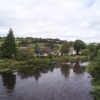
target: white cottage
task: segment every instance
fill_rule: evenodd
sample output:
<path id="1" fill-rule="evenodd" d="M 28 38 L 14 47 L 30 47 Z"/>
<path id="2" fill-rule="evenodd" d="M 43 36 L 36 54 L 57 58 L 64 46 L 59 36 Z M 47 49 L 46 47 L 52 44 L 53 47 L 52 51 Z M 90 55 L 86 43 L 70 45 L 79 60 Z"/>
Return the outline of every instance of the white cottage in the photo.
<path id="1" fill-rule="evenodd" d="M 74 47 L 70 47 L 69 50 L 69 57 L 71 55 L 75 55 L 76 54 L 76 50 L 74 50 Z"/>

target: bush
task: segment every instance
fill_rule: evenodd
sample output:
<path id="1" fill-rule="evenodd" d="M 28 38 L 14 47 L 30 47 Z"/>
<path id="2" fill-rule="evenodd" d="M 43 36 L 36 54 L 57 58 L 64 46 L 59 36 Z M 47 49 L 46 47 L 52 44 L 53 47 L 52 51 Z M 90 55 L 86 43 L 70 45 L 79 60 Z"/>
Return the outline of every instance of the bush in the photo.
<path id="1" fill-rule="evenodd" d="M 98 54 L 98 56 L 93 60 L 95 61 L 93 61 L 89 64 L 88 71 L 91 75 L 93 78 L 92 82 L 94 86 L 91 92 L 94 98 L 94 100 L 100 100 L 100 50 Z"/>
<path id="2" fill-rule="evenodd" d="M 22 61 L 23 60 L 27 60 L 27 52 L 29 52 L 25 49 L 20 49 L 22 50 L 18 50 L 17 56 L 17 60 Z"/>
<path id="3" fill-rule="evenodd" d="M 50 63 L 50 59 L 47 58 L 41 59 L 34 58 L 36 59 L 28 60 L 27 63 L 29 65 L 35 65 L 46 64 Z"/>
<path id="4" fill-rule="evenodd" d="M 93 88 L 91 92 L 93 94 L 94 100 L 100 100 L 100 85 L 98 85 L 94 87 Z"/>

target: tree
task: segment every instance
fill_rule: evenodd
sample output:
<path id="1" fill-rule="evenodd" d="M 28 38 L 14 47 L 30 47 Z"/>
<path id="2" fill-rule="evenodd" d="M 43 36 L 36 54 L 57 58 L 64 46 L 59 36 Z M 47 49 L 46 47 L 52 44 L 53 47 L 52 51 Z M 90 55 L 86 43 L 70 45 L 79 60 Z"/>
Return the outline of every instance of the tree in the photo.
<path id="1" fill-rule="evenodd" d="M 35 50 L 33 49 L 29 49 L 28 52 L 28 58 L 32 59 L 33 57 L 34 59 Z"/>
<path id="2" fill-rule="evenodd" d="M 80 51 L 80 50 L 85 49 L 85 43 L 81 40 L 76 40 L 74 43 L 74 47 L 77 53 L 78 55 Z"/>
<path id="3" fill-rule="evenodd" d="M 48 47 L 53 50 L 54 48 L 54 43 L 52 42 L 50 43 L 46 43 L 44 46 Z"/>
<path id="4" fill-rule="evenodd" d="M 93 78 L 92 79 L 93 87 L 91 92 L 94 98 L 93 100 L 100 100 L 100 51 L 99 49 L 97 57 L 91 62 L 90 63 L 88 67 L 88 71 L 91 75 Z"/>
<path id="5" fill-rule="evenodd" d="M 17 52 L 15 51 L 17 51 L 16 48 L 15 39 L 13 34 L 13 30 L 11 29 L 10 29 L 5 41 L 2 45 L 1 49 L 2 53 L 2 56 L 6 58 L 10 58 L 15 57 Z"/>
<path id="6" fill-rule="evenodd" d="M 62 45 L 61 49 L 61 53 L 64 54 L 69 53 L 69 50 L 70 46 L 68 42 L 66 40 Z"/>
<path id="7" fill-rule="evenodd" d="M 27 60 L 28 50 L 26 49 L 21 49 L 17 51 L 17 58 L 16 56 L 17 60 L 22 61 L 23 60 Z"/>
<path id="8" fill-rule="evenodd" d="M 100 50 L 100 43 L 98 43 L 97 46 L 97 50 Z"/>
<path id="9" fill-rule="evenodd" d="M 40 48 L 37 43 L 36 43 L 34 47 L 35 51 L 35 52 L 38 56 L 41 52 Z"/>
<path id="10" fill-rule="evenodd" d="M 26 47 L 28 44 L 29 43 L 25 40 L 22 41 L 17 45 L 20 46 Z"/>
<path id="11" fill-rule="evenodd" d="M 84 55 L 89 58 L 90 54 L 90 50 L 89 49 L 85 49 L 81 51 L 83 55 Z"/>
<path id="12" fill-rule="evenodd" d="M 90 58 L 92 59 L 96 57 L 98 53 L 98 51 L 97 47 L 94 43 L 90 43 L 88 46 L 88 48 L 90 51 Z"/>

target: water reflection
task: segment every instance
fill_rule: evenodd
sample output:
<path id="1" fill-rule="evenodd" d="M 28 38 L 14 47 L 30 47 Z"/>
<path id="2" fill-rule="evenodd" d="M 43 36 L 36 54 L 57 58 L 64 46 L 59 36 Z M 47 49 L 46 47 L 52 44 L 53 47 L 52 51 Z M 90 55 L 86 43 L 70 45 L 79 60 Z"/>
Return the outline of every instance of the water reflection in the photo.
<path id="1" fill-rule="evenodd" d="M 66 78 L 69 74 L 70 72 L 70 68 L 71 69 L 74 71 L 72 72 L 79 73 L 85 72 L 86 66 L 87 68 L 87 63 L 76 61 L 78 62 L 72 62 L 66 63 L 62 63 L 60 68 L 62 75 L 64 75 Z"/>
<path id="2" fill-rule="evenodd" d="M 82 63 L 81 65 L 82 62 L 80 63 L 78 60 L 73 67 L 73 72 L 77 73 L 81 73 L 85 71 L 86 67 L 86 65 L 82 66 Z"/>
<path id="3" fill-rule="evenodd" d="M 40 67 L 36 68 L 27 68 L 27 71 L 25 67 L 25 69 L 18 70 L 17 72 L 18 76 L 22 77 L 20 78 L 22 79 L 26 79 L 30 77 L 34 77 L 38 82 L 38 80 L 41 76 L 41 73 L 46 74 L 44 73 L 48 73 L 48 71 L 53 72 L 55 66 L 51 64 L 47 66 L 45 65 L 41 65 Z"/>
<path id="4" fill-rule="evenodd" d="M 91 86 L 90 83 L 91 78 L 88 78 L 88 73 L 85 72 L 86 66 L 87 68 L 87 63 L 81 62 L 67 62 L 69 63 L 57 64 L 51 64 L 47 66 L 45 65 L 41 65 L 41 67 L 33 68 L 27 68 L 19 70 L 16 72 L 7 72 L 1 73 L 1 75 L 0 79 L 2 80 L 0 84 L 0 100 L 91 100 L 91 97 L 88 95 L 90 91 Z M 77 73 L 82 73 L 80 74 L 75 74 Z M 66 77 L 68 78 L 65 78 Z"/>
<path id="5" fill-rule="evenodd" d="M 67 77 L 70 71 L 70 65 L 68 64 L 61 64 L 60 71 L 61 69 L 62 76 L 63 74 L 66 78 Z"/>
<path id="6" fill-rule="evenodd" d="M 24 69 L 17 71 L 18 76 L 22 77 L 20 78 L 22 79 L 26 79 L 30 77 L 34 76 L 34 77 L 37 81 L 41 75 L 40 71 L 39 70 L 39 69 L 36 70 L 32 69 L 28 68 L 30 69 L 25 70 L 27 69 Z"/>
<path id="7" fill-rule="evenodd" d="M 60 66 L 60 70 L 63 76 L 66 77 L 69 75 L 70 71 L 70 69 L 74 70 L 72 71 L 76 73 L 81 73 L 85 71 L 86 67 L 87 67 L 86 64 L 82 64 L 82 62 L 76 61 L 78 62 L 73 62 L 65 63 L 58 65 L 51 64 L 47 66 L 45 65 L 41 65 L 41 67 L 35 68 L 27 68 L 27 71 L 26 68 L 21 70 L 17 71 L 18 76 L 22 77 L 21 78 L 21 79 L 25 79 L 30 77 L 34 77 L 38 82 L 38 80 L 41 76 L 41 72 L 43 74 L 48 73 L 48 71 L 53 72 L 54 70 L 54 68 L 59 68 Z"/>
<path id="8" fill-rule="evenodd" d="M 2 73 L 2 75 L 3 85 L 7 88 L 8 92 L 10 92 L 14 89 L 16 81 L 16 75 L 13 74 L 13 72 L 6 72 Z"/>

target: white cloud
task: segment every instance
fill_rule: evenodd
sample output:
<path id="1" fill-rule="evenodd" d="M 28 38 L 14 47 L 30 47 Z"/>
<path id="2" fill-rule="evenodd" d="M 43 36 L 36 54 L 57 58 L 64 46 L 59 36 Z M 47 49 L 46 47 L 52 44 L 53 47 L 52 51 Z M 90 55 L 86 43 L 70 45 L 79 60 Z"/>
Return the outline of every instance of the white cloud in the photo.
<path id="1" fill-rule="evenodd" d="M 8 0 L 0 0 L 0 36 L 6 36 L 8 29 L 9 31 L 10 26 L 14 31 L 15 36 L 24 37 L 30 36 L 34 37 L 51 38 L 58 38 L 68 40 L 72 40 L 81 39 L 86 42 L 100 42 L 100 18 L 100 1 L 98 0 Z"/>

